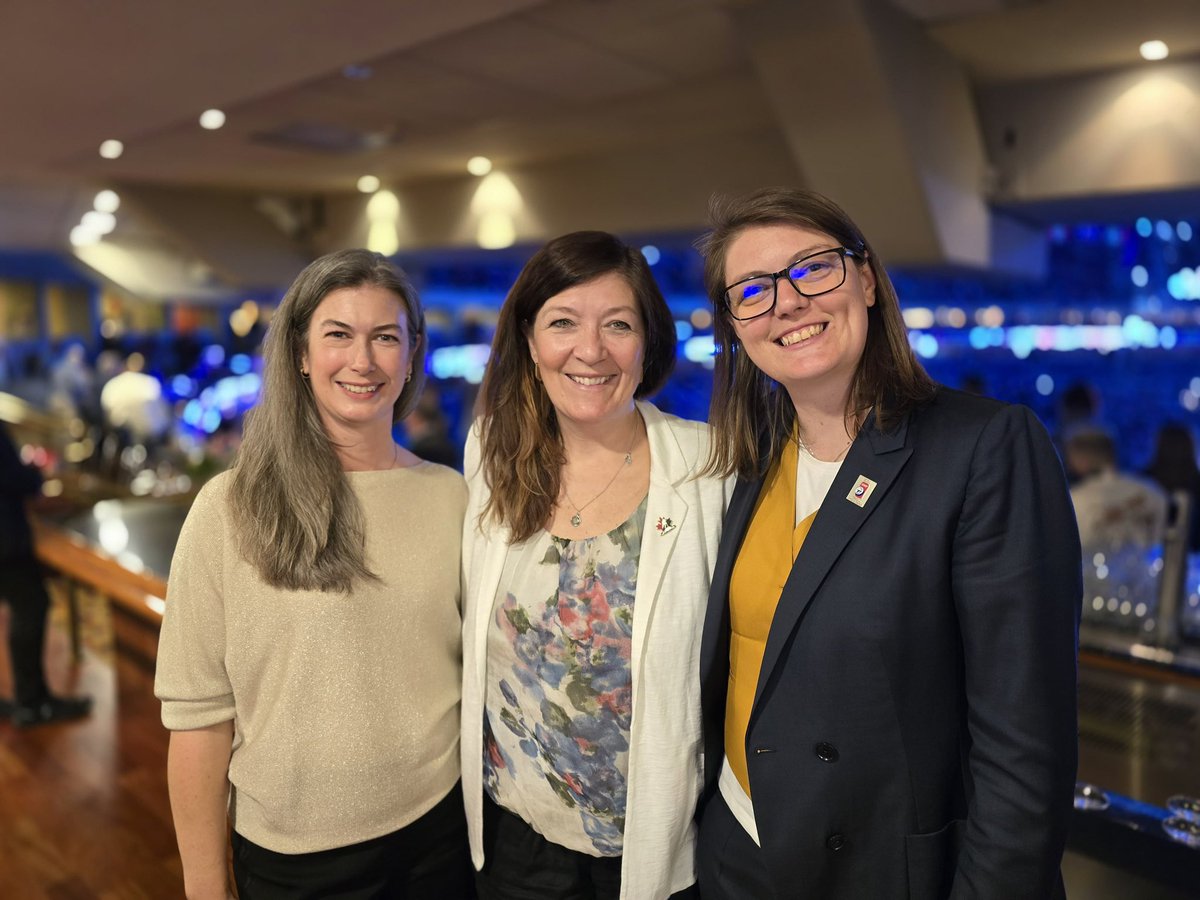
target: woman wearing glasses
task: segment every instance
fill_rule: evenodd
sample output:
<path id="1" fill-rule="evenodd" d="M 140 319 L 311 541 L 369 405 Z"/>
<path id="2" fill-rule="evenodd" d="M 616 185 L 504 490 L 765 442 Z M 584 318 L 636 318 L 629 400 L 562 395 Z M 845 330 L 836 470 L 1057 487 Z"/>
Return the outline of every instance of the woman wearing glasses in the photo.
<path id="1" fill-rule="evenodd" d="M 706 289 L 717 308 L 712 473 L 740 476 L 725 524 L 705 626 L 701 662 L 706 777 L 699 840 L 699 887 L 706 900 L 749 897 L 892 898 L 1042 898 L 1063 896 L 1059 868 L 1076 769 L 1075 653 L 1082 576 L 1078 537 L 1062 471 L 1045 431 L 1029 410 L 935 386 L 909 349 L 895 290 L 874 251 L 844 212 L 819 194 L 767 189 L 740 200 L 714 204 L 711 232 L 704 241 Z"/>
<path id="2" fill-rule="evenodd" d="M 605 232 L 586 231 L 555 238 L 531 258 L 503 304 L 481 393 L 479 425 L 467 443 L 466 468 L 470 493 L 464 536 L 467 589 L 464 602 L 463 781 L 471 844 L 481 900 L 663 899 L 695 896 L 694 811 L 700 788 L 699 638 L 727 493 L 725 480 L 695 478 L 709 451 L 706 426 L 668 416 L 641 399 L 660 388 L 674 364 L 676 340 L 672 316 L 641 254 Z"/>

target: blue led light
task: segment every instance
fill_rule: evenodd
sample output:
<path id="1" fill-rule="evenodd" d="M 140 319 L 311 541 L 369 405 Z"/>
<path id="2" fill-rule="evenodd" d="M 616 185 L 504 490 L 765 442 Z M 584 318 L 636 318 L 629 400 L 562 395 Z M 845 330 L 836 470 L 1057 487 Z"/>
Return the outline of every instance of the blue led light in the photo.
<path id="1" fill-rule="evenodd" d="M 230 360 L 230 371 L 237 375 L 241 375 L 250 371 L 252 367 L 252 362 L 249 356 L 245 354 L 235 354 Z"/>
<path id="2" fill-rule="evenodd" d="M 712 358 L 715 353 L 715 342 L 712 335 L 701 335 L 689 339 L 685 342 L 683 350 L 684 357 L 691 362 L 703 363 Z"/>
<path id="3" fill-rule="evenodd" d="M 185 423 L 193 427 L 199 427 L 203 412 L 203 408 L 198 400 L 190 400 L 185 406 L 182 417 Z"/>
<path id="4" fill-rule="evenodd" d="M 1038 393 L 1043 396 L 1048 396 L 1053 393 L 1054 387 L 1054 382 L 1052 377 L 1046 373 L 1038 376 L 1035 383 Z"/>
<path id="5" fill-rule="evenodd" d="M 1150 237 L 1153 232 L 1153 224 L 1148 218 L 1142 217 L 1137 219 L 1135 227 L 1137 232 L 1140 236 L 1145 238 Z"/>
<path id="6" fill-rule="evenodd" d="M 649 266 L 654 266 L 661 260 L 661 252 L 655 245 L 646 245 L 641 248 L 641 252 Z"/>
<path id="7" fill-rule="evenodd" d="M 918 337 L 915 349 L 916 353 L 923 358 L 930 359 L 937 356 L 939 348 L 938 342 L 934 336 L 930 334 L 923 334 Z"/>
<path id="8" fill-rule="evenodd" d="M 686 341 L 693 335 L 694 331 L 693 327 L 690 322 L 679 320 L 675 320 L 675 328 L 677 340 L 682 341 Z"/>

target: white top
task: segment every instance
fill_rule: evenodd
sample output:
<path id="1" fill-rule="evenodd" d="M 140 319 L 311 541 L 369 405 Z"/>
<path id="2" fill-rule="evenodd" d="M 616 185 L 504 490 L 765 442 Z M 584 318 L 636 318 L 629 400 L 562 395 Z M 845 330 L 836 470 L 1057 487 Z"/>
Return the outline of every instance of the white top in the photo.
<path id="1" fill-rule="evenodd" d="M 702 780 L 699 660 L 701 634 L 722 519 L 735 479 L 692 478 L 708 457 L 708 426 L 665 415 L 646 402 L 636 404 L 646 425 L 651 457 L 650 483 L 635 596 L 631 657 L 633 698 L 621 891 L 622 900 L 659 900 L 694 884 L 695 806 Z M 473 431 L 466 446 L 466 471 L 470 492 L 463 547 L 466 582 L 463 642 L 464 664 L 462 747 L 464 796 L 474 866 L 482 869 L 482 754 L 487 632 L 509 549 L 506 528 L 477 523 L 488 493 L 479 464 L 478 434 Z"/>
<path id="2" fill-rule="evenodd" d="M 1075 508 L 1081 543 L 1085 547 L 1155 546 L 1162 542 L 1166 524 L 1168 501 L 1164 492 L 1155 484 L 1141 478 L 1110 470 L 1085 479 L 1071 488 L 1071 498 Z"/>
<path id="3" fill-rule="evenodd" d="M 590 856 L 613 857 L 622 855 L 632 708 L 632 623 L 645 509 L 644 500 L 627 520 L 604 534 L 572 540 L 540 532 L 510 551 L 488 634 L 488 667 L 483 764 L 485 788 L 492 799 L 553 843 Z"/>

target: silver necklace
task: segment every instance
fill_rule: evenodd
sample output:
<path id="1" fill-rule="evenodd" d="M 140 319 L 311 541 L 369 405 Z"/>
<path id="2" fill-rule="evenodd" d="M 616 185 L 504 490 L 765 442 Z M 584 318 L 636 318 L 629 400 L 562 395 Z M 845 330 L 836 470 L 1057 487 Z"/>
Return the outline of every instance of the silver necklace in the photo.
<path id="1" fill-rule="evenodd" d="M 572 527 L 580 527 L 582 523 L 582 511 L 593 503 L 611 487 L 625 468 L 632 465 L 632 451 L 640 429 L 636 420 L 629 447 L 623 458 L 622 462 L 606 485 L 590 500 L 579 507 L 570 497 L 564 483 L 563 488 L 564 496 L 570 505 L 575 509 L 575 513 L 570 520 Z"/>
<path id="2" fill-rule="evenodd" d="M 824 462 L 836 462 L 845 454 L 853 442 L 853 437 L 846 444 L 832 459 L 826 460 L 815 455 L 808 444 L 797 430 L 796 435 L 797 444 L 810 456 L 814 459 Z"/>

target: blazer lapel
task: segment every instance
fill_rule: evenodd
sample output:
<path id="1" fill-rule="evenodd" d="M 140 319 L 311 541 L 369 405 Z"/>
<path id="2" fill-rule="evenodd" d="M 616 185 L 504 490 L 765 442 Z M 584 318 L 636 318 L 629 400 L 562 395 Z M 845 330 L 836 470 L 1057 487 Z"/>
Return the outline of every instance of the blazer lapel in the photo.
<path id="1" fill-rule="evenodd" d="M 638 568 L 631 652 L 634 663 L 634 679 L 639 681 L 645 655 L 644 650 L 653 611 L 661 593 L 663 578 L 689 510 L 688 504 L 676 489 L 676 483 L 688 473 L 687 464 L 667 421 L 657 409 L 650 404 L 638 403 L 638 409 L 645 421 L 651 458 L 650 481 Z"/>
<path id="2" fill-rule="evenodd" d="M 702 672 L 706 672 L 714 664 L 719 665 L 727 676 L 728 669 L 728 640 L 730 623 L 728 607 L 731 575 L 756 502 L 763 485 L 763 478 L 750 481 L 738 481 L 723 521 L 722 532 L 712 580 L 703 633 L 700 663 Z"/>
<path id="3" fill-rule="evenodd" d="M 477 585 L 473 589 L 474 608 L 470 612 L 471 616 L 468 627 L 473 628 L 473 651 L 482 664 L 476 667 L 476 689 L 484 696 L 486 677 L 486 651 L 489 627 L 495 607 L 496 595 L 503 573 L 509 549 L 510 532 L 506 526 L 501 526 L 487 543 Z"/>
<path id="4" fill-rule="evenodd" d="M 724 755 L 724 722 L 728 689 L 730 638 L 729 586 L 732 570 L 749 524 L 752 513 L 763 484 L 762 478 L 751 481 L 738 481 L 725 516 L 703 627 L 700 662 L 704 779 L 706 797 L 714 790 Z"/>
<path id="5" fill-rule="evenodd" d="M 791 636 L 830 569 L 861 526 L 880 504 L 911 455 L 912 449 L 906 446 L 907 419 L 893 431 L 885 434 L 875 430 L 873 412 L 863 427 L 863 439 L 855 441 L 818 512 L 811 529 L 802 546 L 783 589 L 769 632 L 749 725 L 753 725 L 764 690 Z M 850 499 L 861 483 L 866 496 Z M 727 578 L 720 583 L 727 585 Z"/>

